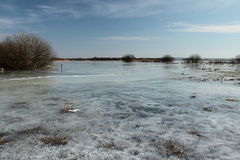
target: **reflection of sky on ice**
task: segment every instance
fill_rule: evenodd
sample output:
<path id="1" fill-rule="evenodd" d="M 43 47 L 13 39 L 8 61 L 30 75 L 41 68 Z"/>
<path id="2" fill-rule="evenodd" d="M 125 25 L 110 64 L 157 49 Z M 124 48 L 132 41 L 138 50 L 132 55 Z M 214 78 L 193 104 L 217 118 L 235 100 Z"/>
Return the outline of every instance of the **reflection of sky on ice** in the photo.
<path id="1" fill-rule="evenodd" d="M 37 73 L 21 73 L 10 73 L 1 76 L 5 79 L 0 82 L 0 91 L 1 109 L 0 120 L 1 134 L 1 139 L 9 142 L 0 145 L 1 159 L 74 159 L 161 159 L 165 158 L 214 159 L 240 159 L 240 152 L 239 102 L 233 101 L 226 101 L 226 99 L 240 99 L 239 87 L 230 82 L 217 82 L 209 81 L 203 82 L 199 80 L 206 70 L 202 70 L 203 66 L 199 69 L 187 67 L 181 64 L 166 64 L 144 63 L 124 64 L 120 62 L 68 62 L 63 64 L 62 73 L 60 69 L 60 63 L 56 64 L 57 71 Z M 67 137 L 68 144 L 57 146 L 46 145 L 40 140 L 47 137 L 62 137 Z M 61 110 L 65 103 L 73 102 L 73 108 L 82 110 L 75 113 L 62 113 Z M 38 133 L 18 133 L 21 131 L 42 126 L 42 130 Z M 193 74 L 198 77 L 194 80 L 187 78 Z M 171 142 L 175 146 L 172 150 L 167 146 Z M 216 76 L 214 72 L 211 76 Z"/>

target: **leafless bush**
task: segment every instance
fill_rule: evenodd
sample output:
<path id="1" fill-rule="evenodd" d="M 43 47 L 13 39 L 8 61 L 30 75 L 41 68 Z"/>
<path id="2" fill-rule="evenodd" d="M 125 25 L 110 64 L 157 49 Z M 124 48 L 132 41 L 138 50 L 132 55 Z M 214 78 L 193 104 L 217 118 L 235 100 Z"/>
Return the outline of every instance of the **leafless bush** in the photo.
<path id="1" fill-rule="evenodd" d="M 36 35 L 23 32 L 22 33 L 16 34 L 12 36 L 6 36 L 0 43 L 0 67 L 2 67 L 6 69 L 15 70 L 30 70 L 39 69 L 43 68 L 52 63 L 52 62 L 56 56 L 56 55 L 50 44 L 44 39 L 43 39 Z"/>
<path id="2" fill-rule="evenodd" d="M 232 60 L 236 61 L 234 62 L 240 64 L 240 55 L 236 55 L 238 56 L 234 56 L 236 57 Z"/>
<path id="3" fill-rule="evenodd" d="M 162 62 L 168 62 L 169 63 L 174 61 L 174 58 L 170 55 L 164 55 L 162 58 Z"/>
<path id="4" fill-rule="evenodd" d="M 190 55 L 188 58 L 184 59 L 184 62 L 187 63 L 199 63 L 197 62 L 201 61 L 201 56 L 197 54 L 193 54 L 194 55 Z"/>
<path id="5" fill-rule="evenodd" d="M 135 56 L 131 54 L 126 54 L 128 55 L 124 55 L 121 59 L 122 61 L 127 62 L 131 62 L 135 59 L 137 58 Z"/>

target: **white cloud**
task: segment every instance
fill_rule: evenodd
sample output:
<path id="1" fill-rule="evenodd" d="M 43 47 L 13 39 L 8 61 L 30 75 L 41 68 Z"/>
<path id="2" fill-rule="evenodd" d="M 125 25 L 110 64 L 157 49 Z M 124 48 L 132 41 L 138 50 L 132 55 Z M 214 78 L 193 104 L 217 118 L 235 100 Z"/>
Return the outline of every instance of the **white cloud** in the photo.
<path id="1" fill-rule="evenodd" d="M 207 32 L 224 33 L 240 33 L 240 24 L 228 25 L 206 25 L 192 24 L 181 22 L 173 22 L 168 25 L 168 27 L 177 28 L 175 29 L 169 29 L 166 31 L 171 31 L 188 32 Z"/>
<path id="2" fill-rule="evenodd" d="M 102 37 L 99 39 L 106 40 L 111 40 L 126 41 L 137 41 L 135 40 L 139 41 L 140 39 L 140 41 L 145 40 L 150 40 L 153 38 L 141 37 L 127 37 L 121 36 L 117 36 L 115 37 Z"/>

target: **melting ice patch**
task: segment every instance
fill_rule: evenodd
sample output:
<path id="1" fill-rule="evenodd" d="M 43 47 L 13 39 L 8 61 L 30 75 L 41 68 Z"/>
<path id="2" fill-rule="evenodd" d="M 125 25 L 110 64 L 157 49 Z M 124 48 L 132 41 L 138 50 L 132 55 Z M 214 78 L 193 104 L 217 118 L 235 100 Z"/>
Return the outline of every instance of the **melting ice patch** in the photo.
<path id="1" fill-rule="evenodd" d="M 190 74 L 187 68 L 181 68 L 179 64 L 174 65 L 152 64 L 136 64 L 128 68 L 119 62 L 102 64 L 91 66 L 89 72 L 94 75 L 98 72 L 106 72 L 106 68 L 112 67 L 106 74 L 112 76 L 94 76 L 84 81 L 70 75 L 61 75 L 66 77 L 60 77 L 60 71 L 47 78 L 32 79 L 30 80 L 24 79 L 17 81 L 0 81 L 0 91 L 1 110 L 0 117 L 0 159 L 87 159 L 188 159 L 240 159 L 240 134 L 239 103 L 240 95 L 238 86 L 227 83 L 192 80 L 185 77 L 181 73 Z M 78 109 L 81 111 L 73 113 L 63 112 L 65 104 L 72 104 L 72 109 Z M 74 63 L 72 70 L 76 72 L 75 66 L 88 67 L 84 62 Z M 114 75 L 114 72 L 127 74 Z"/>

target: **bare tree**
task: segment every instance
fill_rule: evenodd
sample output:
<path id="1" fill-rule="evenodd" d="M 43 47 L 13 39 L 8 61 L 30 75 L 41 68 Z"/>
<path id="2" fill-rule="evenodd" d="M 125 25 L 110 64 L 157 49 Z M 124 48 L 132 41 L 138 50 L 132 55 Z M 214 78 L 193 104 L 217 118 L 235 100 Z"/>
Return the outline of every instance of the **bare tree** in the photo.
<path id="1" fill-rule="evenodd" d="M 17 70 L 30 70 L 39 69 L 44 67 L 52 63 L 55 57 L 56 59 L 56 54 L 49 43 L 44 39 L 36 35 L 23 32 L 22 33 L 16 34 L 12 36 L 6 36 L 0 43 L 0 66 L 6 69 Z"/>

